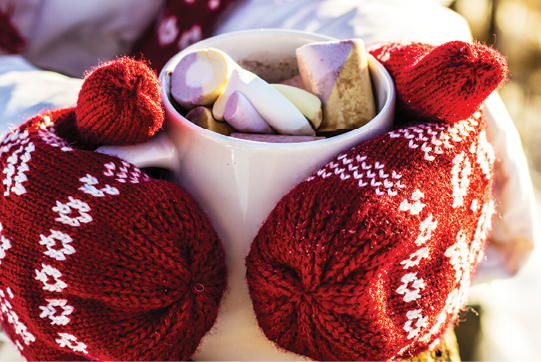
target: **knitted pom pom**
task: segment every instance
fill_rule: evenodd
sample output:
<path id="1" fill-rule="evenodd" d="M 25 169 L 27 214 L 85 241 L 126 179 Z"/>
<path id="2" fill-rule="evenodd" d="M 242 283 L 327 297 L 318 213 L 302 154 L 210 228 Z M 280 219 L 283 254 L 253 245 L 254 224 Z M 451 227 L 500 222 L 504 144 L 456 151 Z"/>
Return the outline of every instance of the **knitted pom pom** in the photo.
<path id="1" fill-rule="evenodd" d="M 105 144 L 112 145 L 123 145 L 141 143 L 146 141 L 158 131 L 162 126 L 164 118 L 161 100 L 160 86 L 156 74 L 143 62 L 124 57 L 104 64 L 94 70 L 87 76 L 79 93 L 76 111 L 77 124 L 81 137 L 89 144 L 97 146 Z"/>
<path id="2" fill-rule="evenodd" d="M 508 71 L 505 57 L 490 47 L 480 44 L 472 44 L 460 41 L 452 41 L 436 47 L 422 43 L 401 44 L 393 43 L 371 51 L 372 55 L 382 62 L 394 78 L 399 97 L 397 107 L 397 118 L 413 118 L 418 117 L 444 123 L 451 123 L 467 118 L 480 108 L 484 100 L 506 80 Z"/>

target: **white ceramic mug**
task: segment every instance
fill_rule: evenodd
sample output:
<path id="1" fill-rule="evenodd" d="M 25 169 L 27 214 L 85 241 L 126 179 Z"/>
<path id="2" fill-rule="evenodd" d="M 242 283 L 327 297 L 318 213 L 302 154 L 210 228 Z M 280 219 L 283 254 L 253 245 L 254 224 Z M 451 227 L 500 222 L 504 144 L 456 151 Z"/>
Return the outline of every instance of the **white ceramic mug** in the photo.
<path id="1" fill-rule="evenodd" d="M 289 30 L 262 29 L 225 34 L 196 43 L 174 56 L 160 73 L 162 93 L 166 114 L 166 134 L 144 145 L 121 147 L 102 147 L 101 152 L 119 156 L 140 167 L 165 167 L 174 171 L 175 179 L 198 203 L 209 218 L 224 246 L 228 271 L 228 287 L 221 302 L 218 318 L 213 328 L 204 338 L 193 358 L 199 360 L 303 360 L 301 356 L 280 350 L 264 336 L 257 323 L 249 295 L 245 275 L 245 258 L 259 229 L 278 201 L 294 187 L 343 152 L 365 140 L 372 138 L 390 129 L 394 113 L 395 92 L 391 77 L 381 64 L 369 56 L 369 66 L 378 112 L 377 116 L 364 127 L 334 137 L 310 142 L 283 144 L 263 143 L 232 138 L 203 129 L 186 120 L 175 108 L 169 94 L 171 73 L 182 57 L 192 51 L 212 47 L 223 50 L 242 66 L 247 67 L 274 82 L 287 78 L 297 72 L 295 49 L 306 43 L 333 40 L 321 35 Z"/>

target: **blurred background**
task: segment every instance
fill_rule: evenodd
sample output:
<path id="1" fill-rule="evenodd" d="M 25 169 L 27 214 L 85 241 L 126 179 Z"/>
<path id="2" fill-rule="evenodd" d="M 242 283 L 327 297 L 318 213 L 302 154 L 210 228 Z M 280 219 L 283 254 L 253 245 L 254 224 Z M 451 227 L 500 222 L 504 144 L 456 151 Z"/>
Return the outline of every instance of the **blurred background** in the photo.
<path id="1" fill-rule="evenodd" d="M 541 112 L 541 1 L 537 0 L 456 0 L 451 3 L 450 7 L 465 17 L 469 22 L 474 38 L 487 44 L 492 45 L 504 54 L 508 56 L 511 82 L 507 83 L 501 91 L 501 95 L 519 131 L 530 165 L 536 187 L 540 189 L 541 155 L 538 144 L 541 139 L 541 123 L 539 119 Z"/>
<path id="2" fill-rule="evenodd" d="M 510 81 L 499 91 L 518 129 L 529 164 L 531 174 L 536 190 L 538 208 L 541 212 L 541 20 L 541 0 L 456 0 L 446 2 L 448 6 L 465 17 L 469 23 L 475 39 L 493 46 L 509 58 Z M 527 264 L 516 277 L 474 286 L 470 294 L 470 312 L 464 315 L 457 331 L 460 342 L 462 359 L 468 361 L 541 361 L 541 353 L 539 349 L 541 345 L 541 252 L 538 244 Z"/>

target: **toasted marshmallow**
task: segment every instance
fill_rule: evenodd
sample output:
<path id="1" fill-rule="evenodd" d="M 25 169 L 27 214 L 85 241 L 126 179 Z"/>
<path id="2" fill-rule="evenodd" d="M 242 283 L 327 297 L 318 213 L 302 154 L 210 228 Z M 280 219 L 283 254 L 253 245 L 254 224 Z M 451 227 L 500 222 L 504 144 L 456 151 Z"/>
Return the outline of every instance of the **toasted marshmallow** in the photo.
<path id="1" fill-rule="evenodd" d="M 192 109 L 186 114 L 185 118 L 197 125 L 205 129 L 221 134 L 229 136 L 229 135 L 236 130 L 228 124 L 224 122 L 218 122 L 213 118 L 211 109 L 203 106 L 199 106 Z"/>
<path id="2" fill-rule="evenodd" d="M 376 110 L 368 66 L 368 55 L 365 48 L 364 43 L 361 39 L 351 39 L 351 40 L 311 43 L 298 48 L 296 52 L 300 73 L 304 89 L 318 96 L 323 105 L 323 120 L 319 130 L 355 129 L 361 127 L 375 117 Z"/>

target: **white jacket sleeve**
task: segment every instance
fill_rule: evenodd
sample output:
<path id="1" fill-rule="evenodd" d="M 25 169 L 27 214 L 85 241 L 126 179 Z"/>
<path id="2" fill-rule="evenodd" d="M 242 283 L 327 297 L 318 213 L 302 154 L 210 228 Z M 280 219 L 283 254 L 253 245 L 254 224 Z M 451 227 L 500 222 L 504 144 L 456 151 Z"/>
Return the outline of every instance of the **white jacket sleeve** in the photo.
<path id="1" fill-rule="evenodd" d="M 526 159 L 518 132 L 513 123 L 504 104 L 498 94 L 494 93 L 485 102 L 488 118 L 487 136 L 496 154 L 495 168 L 496 172 L 495 187 L 496 214 L 493 224 L 493 229 L 491 239 L 486 251 L 486 260 L 478 268 L 474 282 L 482 282 L 497 278 L 510 277 L 517 273 L 528 258 L 535 244 L 539 242 L 538 238 L 536 201 Z"/>
<path id="2" fill-rule="evenodd" d="M 12 55 L 8 56 L 0 56 L 0 135 L 12 127 L 16 126 L 45 109 L 73 106 L 76 104 L 77 96 L 82 83 L 82 79 L 72 78 L 53 72 L 40 70 L 32 65 L 21 56 Z"/>

